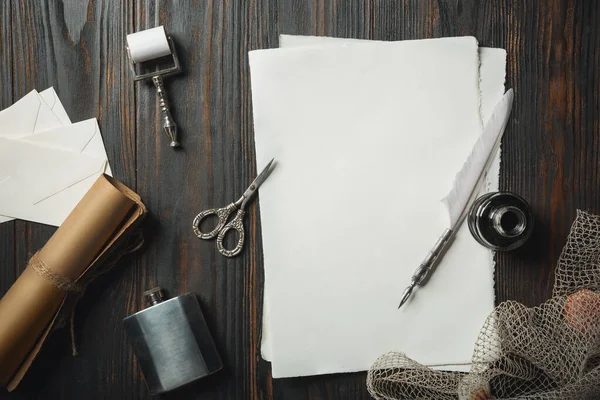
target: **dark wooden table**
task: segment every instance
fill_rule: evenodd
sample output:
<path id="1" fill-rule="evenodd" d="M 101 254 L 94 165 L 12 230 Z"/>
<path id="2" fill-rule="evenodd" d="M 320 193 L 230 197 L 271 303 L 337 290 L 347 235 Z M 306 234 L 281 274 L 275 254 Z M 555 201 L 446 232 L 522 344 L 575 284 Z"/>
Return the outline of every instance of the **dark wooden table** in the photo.
<path id="1" fill-rule="evenodd" d="M 218 255 L 213 242 L 200 241 L 191 234 L 190 221 L 198 211 L 230 200 L 241 192 L 256 172 L 247 51 L 277 46 L 280 33 L 395 40 L 464 35 L 475 35 L 482 46 L 503 47 L 508 51 L 507 87 L 513 87 L 516 95 L 512 116 L 503 144 L 501 188 L 522 194 L 531 204 L 538 220 L 533 239 L 523 250 L 497 256 L 496 300 L 514 299 L 534 306 L 550 296 L 553 284 L 553 270 L 577 207 L 600 213 L 600 3 L 594 1 L 504 1 L 248 0 L 153 1 L 149 0 L 1 0 L 0 5 L 0 107 L 7 107 L 31 90 L 54 86 L 73 121 L 98 117 L 114 175 L 140 194 L 151 212 L 146 225 L 147 243 L 143 251 L 122 261 L 115 270 L 92 285 L 77 309 L 77 335 L 81 356 L 70 357 L 67 331 L 56 332 L 20 388 L 12 394 L 0 393 L 5 399 L 140 399 L 149 397 L 131 350 L 124 337 L 122 318 L 141 308 L 141 292 L 160 284 L 171 294 L 195 291 L 200 299 L 225 364 L 225 370 L 206 381 L 168 396 L 173 399 L 349 399 L 368 398 L 364 373 L 272 380 L 269 364 L 260 359 L 261 316 L 263 271 L 259 215 L 252 205 L 246 223 L 250 230 L 243 255 L 231 260 Z M 146 84 L 133 85 L 124 50 L 126 34 L 164 23 L 176 41 L 185 73 L 167 81 L 174 116 L 180 125 L 183 150 L 171 150 L 157 122 L 157 101 L 153 88 Z M 0 225 L 0 292 L 4 293 L 26 265 L 28 258 L 47 241 L 56 228 L 19 221 Z"/>

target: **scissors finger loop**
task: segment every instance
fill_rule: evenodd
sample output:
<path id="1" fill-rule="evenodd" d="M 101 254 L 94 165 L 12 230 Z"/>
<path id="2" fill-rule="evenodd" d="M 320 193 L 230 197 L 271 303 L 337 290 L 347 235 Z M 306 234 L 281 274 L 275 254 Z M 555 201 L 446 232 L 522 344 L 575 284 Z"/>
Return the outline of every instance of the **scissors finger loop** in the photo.
<path id="1" fill-rule="evenodd" d="M 226 225 L 228 217 L 233 211 L 237 209 L 236 205 L 232 203 L 227 206 L 223 208 L 215 209 L 211 209 L 204 211 L 200 213 L 194 218 L 192 226 L 193 230 L 197 237 L 204 239 L 211 239 L 217 236 L 220 230 Z M 218 223 L 212 231 L 205 233 L 200 230 L 200 225 L 203 219 L 215 214 L 218 218 Z"/>
<path id="2" fill-rule="evenodd" d="M 240 209 L 234 218 L 218 233 L 217 242 L 217 248 L 219 252 L 225 256 L 229 257 L 233 257 L 240 253 L 243 247 L 244 241 L 244 235 L 243 218 L 245 214 L 245 211 Z M 237 244 L 235 248 L 230 250 L 225 248 L 223 245 L 223 241 L 226 235 L 230 230 L 236 230 L 239 236 Z"/>

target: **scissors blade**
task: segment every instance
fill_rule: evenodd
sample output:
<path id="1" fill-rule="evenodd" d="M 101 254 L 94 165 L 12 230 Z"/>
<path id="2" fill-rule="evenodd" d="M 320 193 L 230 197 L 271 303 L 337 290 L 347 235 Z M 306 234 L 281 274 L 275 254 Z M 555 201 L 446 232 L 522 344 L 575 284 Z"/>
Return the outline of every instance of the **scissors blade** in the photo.
<path id="1" fill-rule="evenodd" d="M 268 177 L 272 170 L 271 166 L 273 165 L 274 157 L 263 169 L 260 173 L 243 194 L 243 198 L 247 199 L 254 194 L 257 190 Z"/>

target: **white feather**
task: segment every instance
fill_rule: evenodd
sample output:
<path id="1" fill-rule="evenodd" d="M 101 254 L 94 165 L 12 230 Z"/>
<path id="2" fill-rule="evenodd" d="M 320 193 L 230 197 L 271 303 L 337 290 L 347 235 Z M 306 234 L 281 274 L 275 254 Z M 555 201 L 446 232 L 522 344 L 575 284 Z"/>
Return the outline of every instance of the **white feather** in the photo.
<path id="1" fill-rule="evenodd" d="M 469 156 L 456 176 L 453 184 L 453 188 L 443 200 L 448 210 L 450 218 L 450 229 L 456 230 L 464 220 L 469 207 L 477 194 L 486 172 L 490 165 L 499 146 L 510 115 L 513 99 L 513 90 L 509 89 L 495 107 L 494 111 L 485 126 L 480 137 L 475 144 Z"/>

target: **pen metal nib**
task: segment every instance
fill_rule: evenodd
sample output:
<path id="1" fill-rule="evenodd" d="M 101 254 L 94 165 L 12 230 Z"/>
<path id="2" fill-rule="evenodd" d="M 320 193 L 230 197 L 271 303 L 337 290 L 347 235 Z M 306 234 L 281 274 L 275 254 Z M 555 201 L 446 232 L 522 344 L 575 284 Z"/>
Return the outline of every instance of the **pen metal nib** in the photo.
<path id="1" fill-rule="evenodd" d="M 406 302 L 410 296 L 414 288 L 414 285 L 410 285 L 404 290 L 401 301 L 398 307 L 399 310 Z"/>

